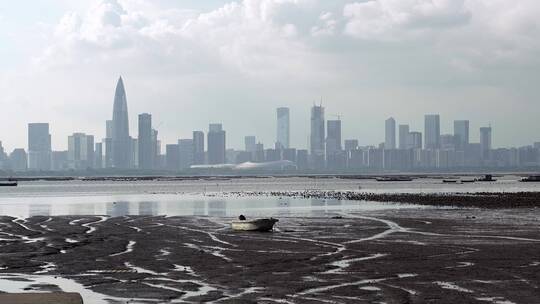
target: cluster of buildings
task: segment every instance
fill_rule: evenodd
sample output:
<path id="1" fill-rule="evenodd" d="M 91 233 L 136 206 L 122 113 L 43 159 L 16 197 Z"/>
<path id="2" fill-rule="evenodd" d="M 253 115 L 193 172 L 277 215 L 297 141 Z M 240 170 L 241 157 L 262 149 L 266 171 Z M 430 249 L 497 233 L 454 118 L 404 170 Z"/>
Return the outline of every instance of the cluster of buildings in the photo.
<path id="1" fill-rule="evenodd" d="M 540 166 L 540 142 L 517 148 L 492 148 L 492 130 L 490 126 L 480 128 L 480 142 L 470 142 L 469 120 L 455 120 L 453 134 L 440 134 L 440 116 L 436 114 L 425 115 L 424 132 L 412 131 L 407 123 L 396 125 L 395 118 L 388 118 L 385 122 L 385 141 L 377 146 L 360 146 L 357 139 L 342 139 L 341 119 L 325 120 L 325 108 L 321 105 L 314 105 L 311 109 L 311 119 L 309 149 L 295 149 L 290 142 L 290 117 L 289 108 L 281 107 L 276 110 L 277 131 L 275 144 L 269 148 L 257 141 L 256 136 L 245 136 L 245 150 L 226 149 L 226 132 L 221 123 L 211 123 L 206 133 L 201 130 L 193 131 L 191 138 L 180 139 L 175 143 L 165 145 L 164 152 L 156 130 L 153 126 L 151 113 L 138 114 L 138 137 L 130 136 L 126 93 L 123 81 L 120 76 L 115 91 L 112 120 L 106 120 L 106 136 L 98 142 L 92 134 L 74 133 L 68 137 L 68 151 L 53 151 L 51 147 L 51 136 L 48 123 L 28 123 L 28 148 L 16 148 L 8 155 L 4 150 L 0 140 L 0 170 L 19 172 L 25 171 L 104 170 L 114 170 L 118 172 L 135 169 L 145 171 L 191 171 L 203 168 L 232 168 L 223 165 L 242 164 L 279 164 L 278 167 L 267 167 L 272 169 L 359 172 L 402 171 L 442 171 L 485 168 L 494 169 L 508 169 L 531 168 Z M 237 168 L 267 168 L 263 166 L 244 165 Z"/>

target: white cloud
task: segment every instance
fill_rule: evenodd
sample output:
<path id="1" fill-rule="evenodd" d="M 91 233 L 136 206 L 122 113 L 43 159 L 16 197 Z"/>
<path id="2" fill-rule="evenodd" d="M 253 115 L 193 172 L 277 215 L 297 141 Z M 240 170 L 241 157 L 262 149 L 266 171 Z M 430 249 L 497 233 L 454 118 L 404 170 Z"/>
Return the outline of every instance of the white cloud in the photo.
<path id="1" fill-rule="evenodd" d="M 491 98 L 494 91 L 501 92 L 498 96 L 512 96 L 516 92 L 526 92 L 526 97 L 516 98 L 515 102 L 528 103 L 536 94 L 527 84 L 539 80 L 540 58 L 540 2 L 533 0 L 514 2 L 499 0 L 380 0 L 376 1 L 256 0 L 233 1 L 205 12 L 187 7 L 163 7 L 155 1 L 135 0 L 94 0 L 85 11 L 68 12 L 53 26 L 43 27 L 46 44 L 35 50 L 33 64 L 25 67 L 26 75 L 3 75 L 2 91 L 9 97 L 5 102 L 25 100 L 25 104 L 61 121 L 67 116 L 75 122 L 87 121 L 88 133 L 101 133 L 105 109 L 111 108 L 112 88 L 118 74 L 125 75 L 131 114 L 150 110 L 172 125 L 162 130 L 166 142 L 173 141 L 180 129 L 189 134 L 192 128 L 202 128 L 210 120 L 229 120 L 228 128 L 236 139 L 256 131 L 270 144 L 273 136 L 273 116 L 268 114 L 273 106 L 298 104 L 307 108 L 312 100 L 322 95 L 344 109 L 331 110 L 367 115 L 359 123 L 352 118 L 348 127 L 356 132 L 354 136 L 365 136 L 367 143 L 376 143 L 376 136 L 365 131 L 376 129 L 379 117 L 410 111 L 406 105 L 420 103 L 427 110 L 435 111 L 441 103 L 436 95 L 459 96 L 454 90 L 465 92 L 454 105 L 459 108 L 477 100 Z M 307 132 L 305 123 L 292 136 L 304 146 Z M 237 111 L 253 111 L 253 117 L 267 115 L 264 120 L 248 117 L 241 123 Z M 186 111 L 200 113 L 178 120 L 175 115 Z M 38 83 L 33 91 L 25 90 L 21 83 Z M 365 106 L 373 97 L 378 100 L 377 106 Z M 76 132 L 67 122 L 60 129 Z M 259 126 L 258 130 L 245 130 L 248 124 Z M 42 105 L 42 96 L 47 96 L 49 108 Z"/>
<path id="2" fill-rule="evenodd" d="M 471 12 L 467 10 L 464 0 L 380 0 L 376 1 L 371 1 L 351 3 L 344 6 L 343 14 L 348 20 L 345 28 L 345 32 L 350 35 L 358 38 L 379 40 L 390 39 L 392 40 L 406 38 L 410 35 L 425 31 L 439 31 L 441 28 L 459 26 L 465 24 L 470 20 Z"/>

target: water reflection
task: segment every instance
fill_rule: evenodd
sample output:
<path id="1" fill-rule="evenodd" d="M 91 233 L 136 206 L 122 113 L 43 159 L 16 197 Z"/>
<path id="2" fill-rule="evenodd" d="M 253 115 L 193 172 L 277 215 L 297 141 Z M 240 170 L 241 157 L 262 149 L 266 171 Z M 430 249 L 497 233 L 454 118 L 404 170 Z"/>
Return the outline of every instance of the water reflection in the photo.
<path id="1" fill-rule="evenodd" d="M 158 204 L 157 202 L 153 202 L 147 201 L 149 202 L 139 202 L 138 207 L 138 215 L 141 215 L 154 216 L 158 214 Z"/>
<path id="2" fill-rule="evenodd" d="M 329 211 L 336 212 L 341 212 L 342 210 L 341 205 L 342 207 L 342 200 L 326 200 L 327 208 L 328 206 Z"/>
<path id="3" fill-rule="evenodd" d="M 206 215 L 206 204 L 204 201 L 200 200 L 197 200 L 193 202 L 193 215 L 198 216 L 202 216 Z"/>
<path id="4" fill-rule="evenodd" d="M 28 210 L 29 216 L 49 216 L 51 212 L 51 207 L 50 205 L 36 204 L 30 204 Z"/>
<path id="5" fill-rule="evenodd" d="M 227 205 L 225 201 L 223 200 L 213 200 L 208 203 L 208 215 L 218 217 L 222 216 L 226 216 L 226 209 Z"/>
<path id="6" fill-rule="evenodd" d="M 373 210 L 407 208 L 427 208 L 411 205 L 403 205 L 373 202 L 341 201 L 330 199 L 312 199 L 280 197 L 227 197 L 219 198 L 200 195 L 145 194 L 145 195 L 102 196 L 88 197 L 47 197 L 29 202 L 22 201 L 16 202 L 0 202 L 0 213 L 7 216 L 26 217 L 38 215 L 107 215 L 113 217 L 129 215 L 143 215 L 154 216 L 158 215 L 179 216 L 195 215 L 200 216 L 227 217 L 236 217 L 240 214 L 253 217 L 264 216 L 309 216 L 324 217 L 336 212 L 346 212 L 350 210 Z"/>
<path id="7" fill-rule="evenodd" d="M 278 208 L 277 214 L 281 216 L 286 216 L 290 215 L 291 211 L 290 212 L 291 202 L 291 198 L 287 197 L 281 198 L 277 199 L 276 204 L 277 210 Z"/>
<path id="8" fill-rule="evenodd" d="M 108 203 L 106 207 L 106 214 L 113 217 L 129 215 L 130 213 L 130 203 L 126 201 L 118 201 L 120 202 L 116 202 Z"/>
<path id="9" fill-rule="evenodd" d="M 68 214 L 71 215 L 78 215 L 83 214 L 90 215 L 97 214 L 96 209 L 97 205 L 90 203 L 84 203 L 80 204 L 72 204 L 68 206 Z"/>
<path id="10" fill-rule="evenodd" d="M 311 214 L 316 217 L 320 216 L 324 216 L 326 212 L 325 207 L 325 199 L 312 198 L 311 200 L 310 198 L 311 210 Z"/>

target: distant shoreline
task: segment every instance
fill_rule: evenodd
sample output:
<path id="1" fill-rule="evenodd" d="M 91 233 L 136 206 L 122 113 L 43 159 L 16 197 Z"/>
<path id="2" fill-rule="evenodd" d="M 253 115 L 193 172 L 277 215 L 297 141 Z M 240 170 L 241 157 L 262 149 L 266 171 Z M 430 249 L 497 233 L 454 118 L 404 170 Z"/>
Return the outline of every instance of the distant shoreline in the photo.
<path id="1" fill-rule="evenodd" d="M 409 177 L 413 179 L 424 179 L 422 178 L 440 179 L 460 177 L 481 177 L 488 173 L 496 177 L 509 176 L 526 177 L 539 174 L 538 171 L 493 172 L 480 172 L 454 172 L 446 173 L 442 172 L 412 173 L 369 173 L 363 174 L 345 173 L 341 174 L 335 173 L 308 173 L 304 174 L 272 173 L 231 174 L 226 173 L 220 174 L 188 174 L 184 175 L 166 174 L 146 174 L 138 172 L 131 174 L 109 174 L 103 175 L 97 174 L 83 174 L 86 172 L 81 172 L 81 176 L 74 173 L 67 175 L 44 174 L 28 175 L 8 175 L 0 176 L 0 181 L 16 180 L 17 181 L 69 181 L 73 180 L 90 181 L 171 181 L 194 180 L 221 180 L 251 178 L 298 178 L 329 179 L 333 178 L 351 180 L 370 180 L 382 177 Z"/>
<path id="2" fill-rule="evenodd" d="M 540 192 L 482 192 L 460 193 L 375 193 L 351 191 L 329 191 L 310 190 L 306 191 L 283 191 L 261 192 L 231 192 L 231 194 L 242 196 L 265 196 L 303 198 L 328 199 L 368 201 L 395 203 L 405 203 L 418 205 L 448 207 L 471 208 L 505 209 L 510 208 L 535 208 L 540 207 Z"/>

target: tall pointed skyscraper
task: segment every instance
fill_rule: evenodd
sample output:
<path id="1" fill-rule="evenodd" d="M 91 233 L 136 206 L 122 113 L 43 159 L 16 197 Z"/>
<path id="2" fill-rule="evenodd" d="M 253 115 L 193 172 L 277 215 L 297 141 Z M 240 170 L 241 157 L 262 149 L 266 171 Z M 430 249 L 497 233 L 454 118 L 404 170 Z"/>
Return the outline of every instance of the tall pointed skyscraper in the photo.
<path id="1" fill-rule="evenodd" d="M 113 166 L 116 168 L 129 168 L 131 161 L 131 140 L 129 134 L 129 126 L 128 117 L 127 100 L 122 77 L 120 77 L 117 83 L 114 100 L 113 112 L 112 129 L 113 162 Z"/>

